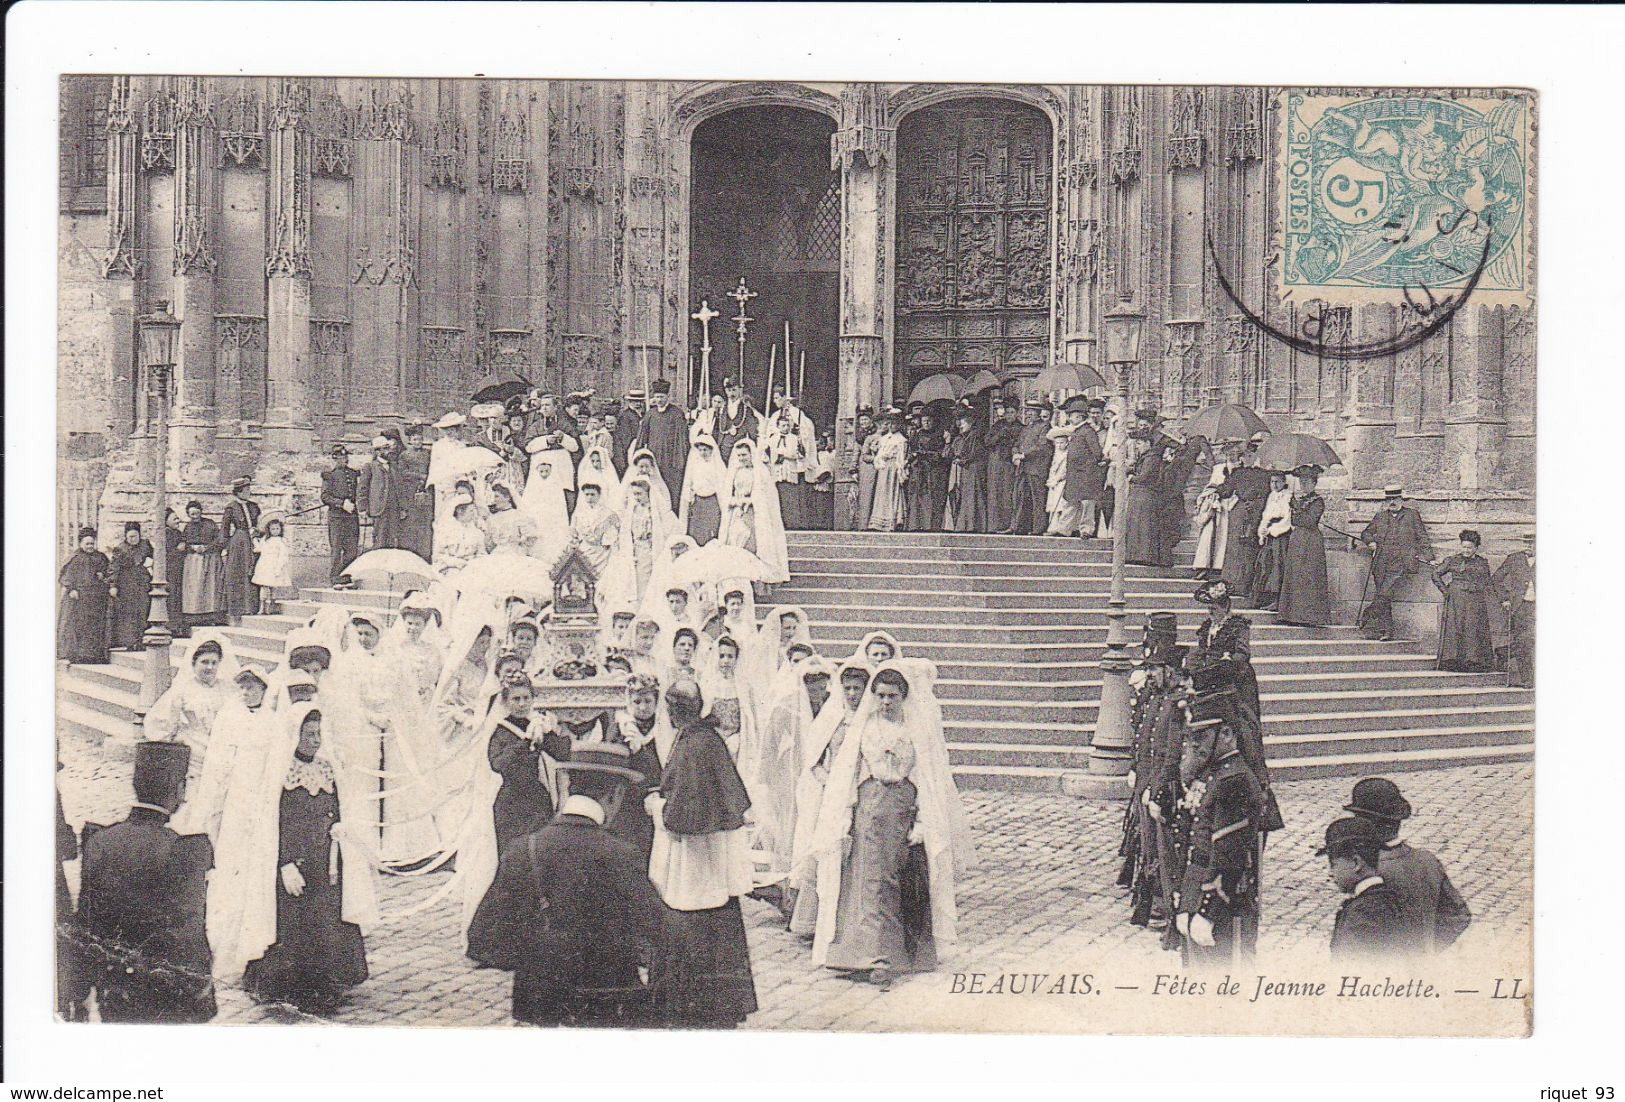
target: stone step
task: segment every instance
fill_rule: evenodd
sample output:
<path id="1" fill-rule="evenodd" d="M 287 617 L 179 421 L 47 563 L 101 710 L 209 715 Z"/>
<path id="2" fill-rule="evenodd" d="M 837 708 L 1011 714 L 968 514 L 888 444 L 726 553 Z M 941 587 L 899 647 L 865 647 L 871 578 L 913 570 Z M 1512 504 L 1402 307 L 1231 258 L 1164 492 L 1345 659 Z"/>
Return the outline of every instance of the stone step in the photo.
<path id="1" fill-rule="evenodd" d="M 963 609 L 996 611 L 1005 609 L 1043 612 L 1054 617 L 1062 617 L 1072 612 L 1105 609 L 1109 598 L 1108 591 L 1070 593 L 1052 592 L 986 593 L 948 586 L 935 590 L 892 590 L 849 585 L 818 589 L 784 587 L 760 604 L 799 605 L 807 609 L 844 606 L 848 604 L 956 612 Z M 1124 595 L 1132 609 L 1181 607 L 1190 596 L 1184 589 L 1162 592 L 1131 589 Z"/>
<path id="2" fill-rule="evenodd" d="M 98 744 L 108 741 L 134 741 L 136 737 L 132 722 L 80 705 L 63 694 L 59 694 L 56 710 L 56 717 L 59 727 L 81 737 L 87 738 Z"/>
<path id="3" fill-rule="evenodd" d="M 1533 741 L 1534 732 L 1531 724 L 1483 725 L 1461 727 L 1428 726 L 1388 731 L 1351 732 L 1346 730 L 1316 734 L 1281 735 L 1265 733 L 1266 755 L 1272 762 L 1277 759 L 1287 760 L 1350 753 L 1404 752 L 1434 748 L 1471 748 L 1485 746 L 1521 745 Z"/>
<path id="4" fill-rule="evenodd" d="M 886 591 L 949 592 L 985 595 L 1026 594 L 1095 596 L 1109 594 L 1109 572 L 1092 575 L 1070 572 L 1063 574 L 965 574 L 934 571 L 892 571 L 866 570 L 861 573 L 838 569 L 799 572 L 791 581 L 779 587 L 776 593 L 808 593 L 827 590 L 874 592 Z M 1194 579 L 1136 574 L 1126 574 L 1126 587 L 1129 592 L 1165 593 L 1189 599 L 1197 584 Z"/>
<path id="5" fill-rule="evenodd" d="M 1046 745 L 1015 742 L 981 742 L 963 743 L 949 742 L 948 747 L 950 764 L 958 771 L 963 767 L 1016 766 L 1050 768 L 1062 770 L 1077 770 L 1087 768 L 1089 749 L 1087 745 L 1077 746 Z"/>
<path id="6" fill-rule="evenodd" d="M 1330 711 L 1270 711 L 1266 704 L 1265 727 L 1266 738 L 1339 732 L 1348 734 L 1419 729 L 1432 727 L 1459 728 L 1476 726 L 1524 725 L 1532 728 L 1534 721 L 1533 699 L 1503 704 L 1420 707 L 1409 706 L 1414 702 L 1404 699 L 1397 700 L 1394 707 L 1381 709 Z"/>
<path id="7" fill-rule="evenodd" d="M 1478 709 L 1490 706 L 1527 704 L 1532 699 L 1528 690 L 1458 685 L 1445 684 L 1394 691 L 1379 688 L 1326 691 L 1261 692 L 1261 707 L 1265 716 L 1310 714 L 1333 715 L 1348 711 L 1362 712 L 1391 710 L 1404 711 L 1423 709 Z"/>
<path id="8" fill-rule="evenodd" d="M 1518 744 L 1397 751 L 1378 751 L 1283 759 L 1271 762 L 1271 780 L 1300 780 L 1330 777 L 1353 777 L 1465 766 L 1528 761 L 1533 759 L 1534 745 L 1532 740 Z"/>
<path id="9" fill-rule="evenodd" d="M 1062 547 L 1077 545 L 1077 537 L 1009 535 L 986 533 L 931 532 L 890 532 L 811 530 L 796 530 L 787 533 L 787 543 L 792 546 L 825 546 L 833 544 L 849 544 L 865 546 L 917 546 L 1021 548 Z M 1182 551 L 1188 555 L 1194 551 L 1195 541 L 1185 537 L 1176 546 L 1176 553 Z"/>
<path id="10" fill-rule="evenodd" d="M 983 790 L 1037 793 L 1061 793 L 1063 774 L 1079 771 L 1050 766 L 1011 765 L 992 765 L 988 766 L 954 766 L 955 785 L 962 791 Z"/>
<path id="11" fill-rule="evenodd" d="M 854 575 L 874 573 L 883 574 L 907 571 L 919 573 L 985 575 L 1006 577 L 1025 576 L 1065 576 L 1069 578 L 1110 578 L 1110 561 L 1069 560 L 1064 558 L 1041 560 L 919 558 L 910 553 L 861 557 L 808 559 L 791 557 L 788 564 L 792 578 L 830 572 Z M 1132 565 L 1124 570 L 1127 578 L 1194 578 L 1193 572 L 1186 568 L 1163 568 Z"/>
<path id="12" fill-rule="evenodd" d="M 884 560 L 888 559 L 953 564 L 962 567 L 977 565 L 995 566 L 1000 564 L 1071 565 L 1094 564 L 1110 567 L 1111 549 L 1107 542 L 1084 543 L 1076 541 L 1053 546 L 1039 546 L 1010 550 L 994 547 L 959 547 L 856 545 L 787 546 L 793 576 L 796 564 L 837 563 Z"/>

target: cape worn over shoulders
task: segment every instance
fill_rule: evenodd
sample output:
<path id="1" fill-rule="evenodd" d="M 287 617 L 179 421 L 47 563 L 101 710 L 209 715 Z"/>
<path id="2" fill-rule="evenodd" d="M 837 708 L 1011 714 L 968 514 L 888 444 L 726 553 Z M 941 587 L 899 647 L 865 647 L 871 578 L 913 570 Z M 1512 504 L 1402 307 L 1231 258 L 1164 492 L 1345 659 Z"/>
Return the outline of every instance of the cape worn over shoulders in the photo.
<path id="1" fill-rule="evenodd" d="M 744 814 L 750 804 L 744 785 L 721 737 L 710 723 L 702 721 L 684 729 L 678 736 L 662 776 L 660 788 L 664 800 L 663 821 L 668 831 L 683 835 L 701 835 L 735 830 L 744 826 Z"/>

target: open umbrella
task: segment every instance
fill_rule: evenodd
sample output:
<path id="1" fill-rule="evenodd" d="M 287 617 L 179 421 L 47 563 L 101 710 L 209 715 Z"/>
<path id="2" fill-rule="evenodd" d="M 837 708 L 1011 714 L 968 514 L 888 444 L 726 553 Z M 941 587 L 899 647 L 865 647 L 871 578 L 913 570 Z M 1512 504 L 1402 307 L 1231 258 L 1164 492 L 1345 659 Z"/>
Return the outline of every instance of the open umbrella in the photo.
<path id="1" fill-rule="evenodd" d="M 384 575 L 389 578 L 389 588 L 393 590 L 395 577 L 411 577 L 433 582 L 438 576 L 433 566 L 414 553 L 403 549 L 386 548 L 366 551 L 342 571 L 351 578 Z"/>
<path id="2" fill-rule="evenodd" d="M 927 377 L 919 381 L 909 393 L 908 402 L 920 401 L 927 403 L 940 400 L 956 401 L 964 390 L 964 381 L 958 375 L 939 373 Z"/>
<path id="3" fill-rule="evenodd" d="M 1298 433 L 1282 433 L 1270 436 L 1259 448 L 1256 461 L 1259 467 L 1279 471 L 1289 471 L 1301 465 L 1314 465 L 1326 468 L 1343 463 L 1327 442 L 1308 434 Z"/>
<path id="4" fill-rule="evenodd" d="M 742 548 L 714 540 L 699 549 L 686 553 L 671 565 L 669 577 L 673 584 L 685 586 L 700 582 L 717 582 L 724 579 L 737 578 L 749 581 L 763 581 L 767 574 L 767 567 L 756 555 Z"/>
<path id="5" fill-rule="evenodd" d="M 1246 406 L 1235 404 L 1221 404 L 1207 407 L 1192 415 L 1183 427 L 1183 435 L 1188 438 L 1199 435 L 1213 442 L 1247 441 L 1256 433 L 1268 431 L 1268 426 L 1255 412 Z"/>
<path id="6" fill-rule="evenodd" d="M 486 377 L 477 384 L 473 392 L 472 398 L 475 403 L 505 403 L 513 397 L 527 393 L 531 388 L 529 381 L 511 372 L 499 372 Z"/>
<path id="7" fill-rule="evenodd" d="M 1105 380 L 1092 368 L 1087 365 L 1069 364 L 1058 364 L 1042 370 L 1034 377 L 1031 387 L 1034 391 L 1044 394 L 1066 391 L 1079 392 L 1092 388 L 1106 386 Z"/>
<path id="8" fill-rule="evenodd" d="M 539 595 L 551 598 L 553 585 L 550 573 L 550 565 L 542 560 L 509 551 L 499 551 L 474 558 L 452 579 L 455 586 L 464 594 L 490 592 L 502 595 Z"/>
<path id="9" fill-rule="evenodd" d="M 987 369 L 982 369 L 970 377 L 962 391 L 962 395 L 982 394 L 989 390 L 996 389 L 1001 386 L 1000 379 Z"/>

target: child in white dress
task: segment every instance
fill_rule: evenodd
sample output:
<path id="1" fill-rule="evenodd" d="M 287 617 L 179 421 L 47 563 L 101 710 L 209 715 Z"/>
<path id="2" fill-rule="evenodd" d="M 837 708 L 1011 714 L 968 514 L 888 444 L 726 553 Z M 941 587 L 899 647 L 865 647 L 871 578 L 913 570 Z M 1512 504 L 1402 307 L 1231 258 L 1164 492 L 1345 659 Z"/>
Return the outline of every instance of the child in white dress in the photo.
<path id="1" fill-rule="evenodd" d="M 251 580 L 259 589 L 261 614 L 269 614 L 275 611 L 277 590 L 291 588 L 293 584 L 291 573 L 291 552 L 285 536 L 284 525 L 280 519 L 269 519 L 264 526 L 264 535 L 254 540 L 257 557 Z"/>

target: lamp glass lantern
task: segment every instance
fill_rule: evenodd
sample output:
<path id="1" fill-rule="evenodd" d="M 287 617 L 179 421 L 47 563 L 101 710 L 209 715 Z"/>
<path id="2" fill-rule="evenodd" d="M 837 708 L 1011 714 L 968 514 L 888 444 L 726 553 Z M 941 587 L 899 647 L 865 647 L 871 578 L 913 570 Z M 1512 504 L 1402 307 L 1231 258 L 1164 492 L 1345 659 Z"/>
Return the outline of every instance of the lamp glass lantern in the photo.
<path id="1" fill-rule="evenodd" d="M 173 367 L 175 363 L 175 348 L 181 323 L 174 315 L 167 302 L 161 302 L 153 312 L 138 316 L 138 322 L 143 363 L 148 369 Z"/>
<path id="2" fill-rule="evenodd" d="M 1145 319 L 1144 314 L 1127 303 L 1120 303 L 1117 308 L 1107 314 L 1104 320 L 1106 361 L 1113 364 L 1137 363 L 1140 358 L 1140 348 Z"/>

